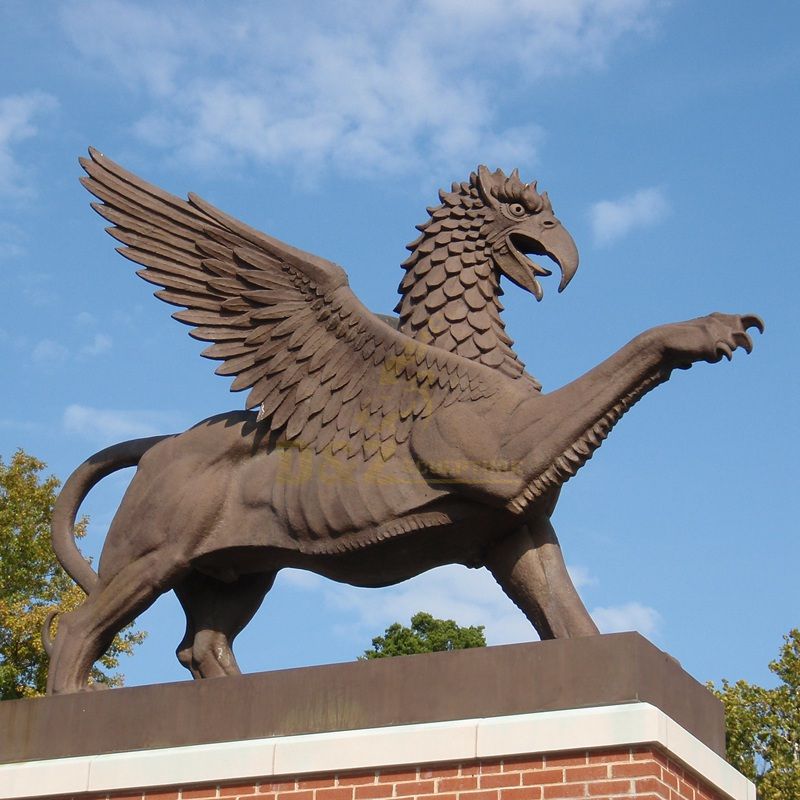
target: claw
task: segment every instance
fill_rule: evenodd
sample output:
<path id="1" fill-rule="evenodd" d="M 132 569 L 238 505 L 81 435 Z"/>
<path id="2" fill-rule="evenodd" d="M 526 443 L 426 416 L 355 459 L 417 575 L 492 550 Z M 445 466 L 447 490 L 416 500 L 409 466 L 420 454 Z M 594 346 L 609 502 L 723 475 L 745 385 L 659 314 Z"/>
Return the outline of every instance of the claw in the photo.
<path id="1" fill-rule="evenodd" d="M 734 333 L 734 341 L 740 346 L 749 354 L 753 351 L 753 343 L 751 337 L 744 331 Z"/>
<path id="2" fill-rule="evenodd" d="M 720 341 L 716 345 L 716 349 L 717 353 L 723 355 L 730 361 L 732 360 L 732 351 L 729 345 L 725 342 Z"/>
<path id="3" fill-rule="evenodd" d="M 755 326 L 762 335 L 764 333 L 765 327 L 763 320 L 758 315 L 752 314 L 741 316 L 741 322 L 745 330 Z"/>

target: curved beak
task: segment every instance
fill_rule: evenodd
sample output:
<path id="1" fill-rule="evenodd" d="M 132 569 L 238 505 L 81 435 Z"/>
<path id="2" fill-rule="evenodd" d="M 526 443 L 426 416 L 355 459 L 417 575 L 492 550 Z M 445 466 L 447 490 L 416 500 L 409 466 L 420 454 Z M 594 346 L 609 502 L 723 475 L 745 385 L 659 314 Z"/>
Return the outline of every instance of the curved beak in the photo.
<path id="1" fill-rule="evenodd" d="M 563 226 L 560 225 L 547 229 L 540 235 L 539 240 L 545 254 L 559 265 L 561 272 L 561 279 L 558 289 L 559 293 L 563 291 L 575 275 L 579 264 L 579 254 L 573 239 Z"/>
<path id="2" fill-rule="evenodd" d="M 543 291 L 536 277 L 551 275 L 551 271 L 538 264 L 528 257 L 532 255 L 546 255 L 558 264 L 561 271 L 561 279 L 558 289 L 560 293 L 570 282 L 578 268 L 579 258 L 577 248 L 570 234 L 559 224 L 532 234 L 522 229 L 513 230 L 507 234 L 502 255 L 498 260 L 504 274 L 520 287 L 533 293 L 538 300 L 542 299 Z"/>

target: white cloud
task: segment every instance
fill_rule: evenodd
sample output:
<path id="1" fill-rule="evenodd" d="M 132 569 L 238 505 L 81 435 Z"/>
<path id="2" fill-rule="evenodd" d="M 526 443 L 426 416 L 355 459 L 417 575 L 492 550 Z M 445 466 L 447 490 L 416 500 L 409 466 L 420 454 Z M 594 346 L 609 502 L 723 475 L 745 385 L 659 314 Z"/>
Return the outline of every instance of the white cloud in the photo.
<path id="1" fill-rule="evenodd" d="M 576 589 L 579 590 L 585 587 L 597 585 L 598 582 L 595 576 L 592 575 L 587 567 L 580 565 L 567 565 L 568 572 L 573 583 Z"/>
<path id="2" fill-rule="evenodd" d="M 63 429 L 67 433 L 74 434 L 96 442 L 114 442 L 127 439 L 174 432 L 176 427 L 173 415 L 161 412 L 100 409 L 73 403 L 65 409 L 62 420 Z"/>
<path id="3" fill-rule="evenodd" d="M 54 97 L 42 92 L 29 92 L 31 93 L 0 97 L 0 196 L 20 197 L 30 194 L 27 171 L 13 152 L 13 146 L 22 141 L 36 135 L 37 129 L 34 122 L 37 117 L 54 109 L 58 105 Z"/>
<path id="4" fill-rule="evenodd" d="M 591 614 L 602 633 L 608 633 L 635 630 L 646 636 L 650 636 L 655 633 L 660 623 L 661 616 L 655 609 L 637 602 L 630 602 L 619 606 L 599 607 L 593 609 Z"/>
<path id="5" fill-rule="evenodd" d="M 295 588 L 319 593 L 325 604 L 346 614 L 346 623 L 342 624 L 340 633 L 356 640 L 383 630 L 390 624 L 397 621 L 407 625 L 415 612 L 424 610 L 439 618 L 453 619 L 460 625 L 484 625 L 488 644 L 495 645 L 538 640 L 538 636 L 530 623 L 505 594 L 487 569 L 470 570 L 458 565 L 450 565 L 426 573 L 396 586 L 378 590 L 365 589 L 332 582 L 309 572 L 287 569 L 282 578 Z M 648 637 L 656 632 L 661 618 L 655 609 L 634 601 L 622 605 L 593 608 L 591 615 L 603 633 L 636 630 Z M 596 585 L 598 581 L 582 566 L 572 566 L 569 571 L 577 587 Z"/>
<path id="6" fill-rule="evenodd" d="M 341 633 L 356 640 L 363 640 L 364 636 L 382 630 L 395 621 L 407 624 L 415 612 L 424 610 L 440 618 L 454 619 L 459 625 L 484 625 L 488 644 L 499 644 L 534 640 L 538 638 L 535 631 L 524 616 L 505 595 L 486 569 L 470 570 L 458 565 L 450 565 L 426 573 L 396 586 L 378 590 L 353 587 L 329 581 L 311 574 L 298 571 L 288 571 L 286 577 L 291 584 L 300 589 L 319 592 L 327 605 L 346 613 L 346 623 L 341 626 Z"/>
<path id="7" fill-rule="evenodd" d="M 31 354 L 34 361 L 41 363 L 56 363 L 66 361 L 71 355 L 70 350 L 60 342 L 47 338 L 41 340 L 34 345 Z M 90 341 L 79 348 L 73 355 L 78 358 L 89 358 L 101 355 L 111 350 L 113 342 L 110 336 L 102 333 L 95 333 Z M 78 323 L 82 325 L 89 324 L 88 319 L 81 319 L 79 314 Z"/>
<path id="8" fill-rule="evenodd" d="M 80 351 L 81 355 L 90 357 L 99 355 L 108 352 L 112 347 L 112 340 L 110 336 L 100 333 L 96 333 L 90 343 L 82 347 Z"/>
<path id="9" fill-rule="evenodd" d="M 526 110 L 515 127 L 499 126 L 502 97 L 495 87 L 507 87 L 507 95 L 532 94 L 538 81 L 557 74 L 601 67 L 620 37 L 645 30 L 655 14 L 656 0 L 513 0 L 464 4 L 455 0 L 391 1 L 367 7 L 352 0 L 337 3 L 224 5 L 223 10 L 186 3 L 150 6 L 117 0 L 75 0 L 62 6 L 62 24 L 80 53 L 143 102 L 136 132 L 153 146 L 166 147 L 192 163 L 207 165 L 241 158 L 267 164 L 294 165 L 307 174 L 329 167 L 382 174 L 433 165 L 442 168 L 472 166 L 477 153 L 484 160 L 506 166 L 534 158 L 542 131 Z"/>
<path id="10" fill-rule="evenodd" d="M 40 363 L 54 363 L 63 362 L 69 355 L 67 348 L 60 343 L 50 339 L 43 339 L 34 346 L 32 353 L 33 360 Z"/>
<path id="11" fill-rule="evenodd" d="M 590 216 L 595 242 L 602 247 L 623 237 L 635 228 L 650 226 L 658 222 L 666 216 L 669 210 L 668 202 L 660 189 L 652 187 L 643 189 L 617 200 L 606 200 L 595 203 L 590 210 Z"/>
<path id="12" fill-rule="evenodd" d="M 93 326 L 96 322 L 96 318 L 90 313 L 86 311 L 83 311 L 76 315 L 75 320 L 76 323 L 81 326 Z"/>

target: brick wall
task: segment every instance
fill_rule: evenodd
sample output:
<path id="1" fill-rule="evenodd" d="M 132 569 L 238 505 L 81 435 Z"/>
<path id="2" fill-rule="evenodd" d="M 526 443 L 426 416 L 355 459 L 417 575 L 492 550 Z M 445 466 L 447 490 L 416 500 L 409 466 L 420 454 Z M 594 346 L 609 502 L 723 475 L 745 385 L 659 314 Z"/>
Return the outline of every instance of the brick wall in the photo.
<path id="1" fill-rule="evenodd" d="M 637 747 L 473 761 L 456 764 L 439 764 L 387 769 L 250 780 L 244 782 L 168 787 L 120 793 L 74 795 L 75 800 L 213 800 L 219 798 L 265 800 L 386 800 L 393 797 L 411 800 L 555 800 L 577 798 L 596 800 L 724 800 L 724 796 L 705 785 L 692 774 L 654 748 Z"/>

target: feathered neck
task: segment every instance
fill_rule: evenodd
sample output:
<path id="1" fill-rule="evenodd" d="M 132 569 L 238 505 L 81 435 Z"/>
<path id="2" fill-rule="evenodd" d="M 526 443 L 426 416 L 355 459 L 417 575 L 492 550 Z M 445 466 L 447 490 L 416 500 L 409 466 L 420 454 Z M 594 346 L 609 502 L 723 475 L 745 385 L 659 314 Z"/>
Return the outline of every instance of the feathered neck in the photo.
<path id="1" fill-rule="evenodd" d="M 440 191 L 441 206 L 427 209 L 431 220 L 417 226 L 421 236 L 406 247 L 412 252 L 402 265 L 407 272 L 399 287 L 401 299 L 395 309 L 400 314 L 400 330 L 409 336 L 492 367 L 511 377 L 530 380 L 540 389 L 540 384 L 525 372 L 524 365 L 512 348 L 513 340 L 507 335 L 500 313 L 504 309 L 499 299 L 503 292 L 499 284 L 499 276 L 483 231 L 488 216 L 493 212 L 484 205 L 476 188 L 469 183 L 454 184 L 450 193 Z"/>

